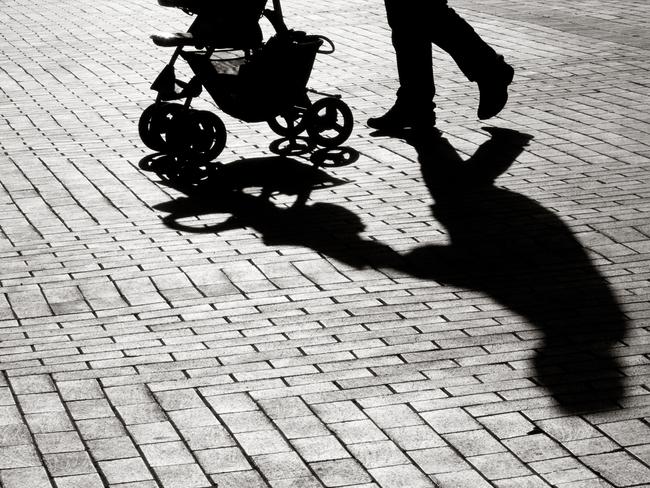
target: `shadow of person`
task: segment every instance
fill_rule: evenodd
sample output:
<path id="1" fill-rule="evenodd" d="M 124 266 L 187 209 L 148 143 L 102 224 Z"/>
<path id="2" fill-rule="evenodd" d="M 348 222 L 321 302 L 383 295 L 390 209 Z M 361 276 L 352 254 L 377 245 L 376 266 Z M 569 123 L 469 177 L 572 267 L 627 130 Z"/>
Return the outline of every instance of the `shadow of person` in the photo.
<path id="1" fill-rule="evenodd" d="M 448 231 L 449 245 L 430 245 L 418 248 L 405 255 L 407 269 L 412 275 L 484 293 L 517 314 L 541 332 L 541 345 L 536 349 L 533 362 L 536 381 L 546 387 L 566 411 L 592 410 L 612 407 L 623 395 L 623 380 L 612 350 L 625 333 L 626 320 L 611 290 L 567 225 L 556 215 L 532 199 L 510 190 L 493 186 L 495 178 L 507 169 L 528 143 L 530 136 L 506 129 L 487 129 L 492 136 L 465 162 L 442 136 L 425 141 L 411 141 L 417 150 L 424 180 L 434 200 L 433 215 Z M 523 342 L 528 337 L 524 331 L 521 344 L 508 344 L 512 350 L 524 351 L 535 346 Z"/>

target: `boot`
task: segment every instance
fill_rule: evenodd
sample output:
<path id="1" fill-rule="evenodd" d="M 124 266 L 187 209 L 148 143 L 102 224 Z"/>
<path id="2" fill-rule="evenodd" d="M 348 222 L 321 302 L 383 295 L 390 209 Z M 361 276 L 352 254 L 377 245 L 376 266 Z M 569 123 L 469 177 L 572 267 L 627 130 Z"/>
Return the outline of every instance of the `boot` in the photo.
<path id="1" fill-rule="evenodd" d="M 434 109 L 435 104 L 431 103 L 424 107 L 402 102 L 398 99 L 391 109 L 381 116 L 368 119 L 367 124 L 369 127 L 383 132 L 398 132 L 406 129 L 423 130 L 431 129 L 435 126 L 436 120 Z"/>
<path id="2" fill-rule="evenodd" d="M 502 56 L 499 56 L 498 64 L 498 68 L 488 75 L 486 75 L 477 80 L 480 96 L 479 105 L 477 115 L 480 120 L 488 119 L 497 115 L 506 105 L 508 98 L 508 87 L 513 80 L 514 70 L 511 66 L 504 61 Z"/>

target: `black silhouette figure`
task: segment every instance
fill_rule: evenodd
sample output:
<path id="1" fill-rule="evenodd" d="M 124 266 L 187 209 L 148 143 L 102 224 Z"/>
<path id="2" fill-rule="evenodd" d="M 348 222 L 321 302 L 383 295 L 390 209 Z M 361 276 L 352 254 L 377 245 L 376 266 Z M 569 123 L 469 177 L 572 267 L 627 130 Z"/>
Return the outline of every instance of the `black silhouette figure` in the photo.
<path id="1" fill-rule="evenodd" d="M 435 123 L 434 102 L 435 89 L 432 65 L 432 43 L 449 53 L 469 81 L 477 82 L 480 94 L 478 113 L 479 119 L 488 119 L 499 113 L 506 104 L 508 96 L 507 90 L 514 74 L 513 68 L 484 41 L 465 20 L 447 5 L 447 0 L 385 0 L 386 13 L 392 34 L 392 41 L 395 51 L 400 85 L 397 94 L 397 100 L 391 109 L 382 116 L 367 120 L 371 128 L 390 132 L 410 128 L 420 131 L 430 130 Z"/>
<path id="2" fill-rule="evenodd" d="M 623 394 L 623 380 L 612 350 L 625 334 L 626 319 L 606 281 L 593 266 L 585 250 L 559 218 L 533 200 L 515 192 L 494 186 L 493 181 L 517 158 L 530 137 L 512 130 L 489 129 L 492 138 L 481 146 L 471 158 L 464 162 L 444 137 L 415 144 L 419 155 L 424 179 L 435 201 L 432 214 L 448 231 L 451 244 L 420 247 L 405 256 L 410 274 L 440 282 L 483 292 L 519 315 L 541 332 L 544 339 L 533 360 L 536 380 L 548 388 L 559 403 L 568 411 L 587 410 L 612 406 Z"/>

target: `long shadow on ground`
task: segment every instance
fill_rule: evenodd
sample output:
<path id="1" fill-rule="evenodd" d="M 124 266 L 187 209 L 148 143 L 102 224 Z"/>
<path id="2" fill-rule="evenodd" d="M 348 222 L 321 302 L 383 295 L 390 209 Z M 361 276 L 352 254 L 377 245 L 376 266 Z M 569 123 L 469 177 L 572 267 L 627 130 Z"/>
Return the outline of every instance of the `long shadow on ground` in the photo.
<path id="1" fill-rule="evenodd" d="M 405 255 L 413 275 L 484 293 L 524 318 L 541 332 L 543 340 L 534 357 L 535 374 L 538 381 L 549 389 L 558 402 L 567 410 L 590 410 L 612 406 L 623 396 L 623 383 L 618 364 L 611 350 L 625 333 L 626 319 L 606 281 L 595 268 L 585 250 L 568 227 L 559 217 L 530 198 L 493 184 L 497 176 L 504 172 L 524 149 L 531 137 L 513 130 L 488 129 L 492 137 L 464 162 L 446 139 L 440 138 L 412 143 L 418 153 L 424 180 L 434 200 L 433 215 L 447 230 L 451 244 L 423 246 Z"/>
<path id="2" fill-rule="evenodd" d="M 386 244 L 362 238 L 363 223 L 357 215 L 341 206 L 329 203 L 306 204 L 311 189 L 328 180 L 327 175 L 304 168 L 295 162 L 271 158 L 240 163 L 245 171 L 233 180 L 205 180 L 202 184 L 180 187 L 188 196 L 156 207 L 170 214 L 164 220 L 169 227 L 188 232 L 218 232 L 244 227 L 255 229 L 267 245 L 298 245 L 308 247 L 355 268 L 388 268 L 416 277 L 484 293 L 537 328 L 543 338 L 534 355 L 534 380 L 548 389 L 566 411 L 590 411 L 614 406 L 623 394 L 622 376 L 612 350 L 624 335 L 626 320 L 610 289 L 570 230 L 556 215 L 533 200 L 510 190 L 496 187 L 493 182 L 523 151 L 530 137 L 515 131 L 491 128 L 491 137 L 465 162 L 442 136 L 412 143 L 418 152 L 424 180 L 434 200 L 433 215 L 447 230 L 450 240 L 449 245 L 426 245 L 401 256 Z M 257 164 L 277 165 L 278 170 L 255 175 L 255 184 L 264 188 L 261 198 L 239 191 L 238 178 L 252 177 L 250 171 Z M 192 227 L 180 221 L 185 217 L 211 213 L 225 213 L 231 216 L 216 225 Z M 270 189 L 298 195 L 298 205 L 291 208 L 279 208 L 269 200 Z M 522 349 L 533 347 L 522 342 Z M 283 188 L 274 183 L 282 180 Z"/>

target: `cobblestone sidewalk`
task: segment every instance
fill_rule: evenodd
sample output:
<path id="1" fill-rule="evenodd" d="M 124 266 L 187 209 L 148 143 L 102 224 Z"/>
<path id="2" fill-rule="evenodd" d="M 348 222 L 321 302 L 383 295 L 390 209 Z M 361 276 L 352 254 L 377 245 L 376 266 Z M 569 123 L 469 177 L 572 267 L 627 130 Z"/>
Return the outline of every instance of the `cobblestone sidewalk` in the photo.
<path id="1" fill-rule="evenodd" d="M 189 192 L 175 181 L 161 179 L 141 162 L 150 153 L 137 136 L 138 117 L 154 98 L 149 85 L 171 54 L 148 41 L 150 32 L 184 30 L 191 19 L 178 10 L 159 7 L 154 0 L 10 0 L 0 10 L 0 484 L 4 488 L 219 488 L 631 487 L 650 486 L 649 369 L 650 190 L 649 5 L 646 0 L 450 1 L 517 69 L 509 106 L 485 128 L 476 118 L 477 92 L 445 54 L 435 51 L 438 125 L 442 136 L 415 147 L 403 139 L 373 136 L 363 123 L 390 106 L 396 85 L 394 61 L 381 0 L 284 0 L 289 26 L 330 37 L 338 45 L 334 55 L 318 57 L 310 85 L 316 90 L 341 94 L 357 118 L 349 146 L 360 153 L 352 164 L 322 169 L 336 184 L 317 186 L 302 211 L 287 209 L 301 188 L 290 188 L 267 204 L 248 193 L 234 199 Z M 263 161 L 275 136 L 265 124 L 246 124 L 224 116 L 230 137 L 219 162 Z M 272 167 L 281 181 L 306 164 L 298 157 L 294 165 Z M 214 111 L 206 95 L 196 105 Z"/>

